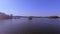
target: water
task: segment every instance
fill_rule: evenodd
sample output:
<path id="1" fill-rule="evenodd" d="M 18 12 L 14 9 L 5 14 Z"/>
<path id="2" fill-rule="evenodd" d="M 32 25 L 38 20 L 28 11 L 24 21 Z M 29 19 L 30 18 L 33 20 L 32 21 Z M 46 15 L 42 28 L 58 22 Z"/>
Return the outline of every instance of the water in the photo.
<path id="1" fill-rule="evenodd" d="M 60 31 L 60 19 L 54 19 L 42 18 L 33 18 L 32 20 L 28 20 L 28 18 L 21 18 L 19 19 L 12 19 L 4 20 L 0 20 L 0 34 L 19 34 L 19 33 L 23 34 L 27 33 L 25 34 L 31 34 L 44 33 L 59 33 Z"/>

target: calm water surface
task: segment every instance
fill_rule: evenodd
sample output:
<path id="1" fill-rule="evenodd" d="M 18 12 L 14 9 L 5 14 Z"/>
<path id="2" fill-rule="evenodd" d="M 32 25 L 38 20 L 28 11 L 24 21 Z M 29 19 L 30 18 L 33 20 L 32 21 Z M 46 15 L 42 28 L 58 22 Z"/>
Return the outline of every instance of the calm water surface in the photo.
<path id="1" fill-rule="evenodd" d="M 34 34 L 41 32 L 41 33 L 43 32 L 46 33 L 46 32 L 52 33 L 53 32 L 53 33 L 59 33 L 60 32 L 60 19 L 48 19 L 48 18 L 33 18 L 32 20 L 28 20 L 28 18 L 20 18 L 20 19 L 8 19 L 8 20 L 0 20 L 0 34 L 6 33 L 6 34 L 14 34 L 15 33 L 15 34 L 21 33 L 22 34 L 23 33 L 24 34 L 24 33 L 30 33 L 30 34 L 33 33 Z M 25 32 L 23 33 L 23 32 Z"/>

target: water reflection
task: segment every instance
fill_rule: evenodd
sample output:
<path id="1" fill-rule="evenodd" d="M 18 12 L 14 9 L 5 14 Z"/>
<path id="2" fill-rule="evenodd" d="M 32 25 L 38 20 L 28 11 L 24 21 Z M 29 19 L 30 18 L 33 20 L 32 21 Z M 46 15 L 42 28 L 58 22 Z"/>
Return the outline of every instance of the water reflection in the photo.
<path id="1" fill-rule="evenodd" d="M 19 33 L 20 32 L 22 34 L 23 32 L 23 34 L 25 33 L 28 34 L 26 33 L 33 34 L 35 33 L 36 34 L 40 32 L 40 33 L 44 33 L 49 32 L 49 33 L 54 32 L 52 33 L 59 32 L 60 32 L 60 19 L 54 19 L 42 18 L 34 18 L 31 20 L 30 20 L 27 18 L 22 18 L 20 19 L 15 19 L 3 20 L 2 21 L 0 20 L 1 25 L 0 26 L 0 32 L 4 32 L 9 34 L 13 34 L 13 31 L 15 33 Z"/>

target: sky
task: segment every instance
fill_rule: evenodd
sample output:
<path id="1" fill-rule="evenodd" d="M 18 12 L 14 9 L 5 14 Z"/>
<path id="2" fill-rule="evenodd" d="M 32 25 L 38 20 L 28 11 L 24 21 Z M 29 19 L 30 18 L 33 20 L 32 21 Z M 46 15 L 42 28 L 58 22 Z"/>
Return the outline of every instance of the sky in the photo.
<path id="1" fill-rule="evenodd" d="M 60 0 L 0 0 L 0 12 L 2 12 L 10 15 L 11 14 L 21 16 L 57 16 L 55 15 L 60 16 Z"/>

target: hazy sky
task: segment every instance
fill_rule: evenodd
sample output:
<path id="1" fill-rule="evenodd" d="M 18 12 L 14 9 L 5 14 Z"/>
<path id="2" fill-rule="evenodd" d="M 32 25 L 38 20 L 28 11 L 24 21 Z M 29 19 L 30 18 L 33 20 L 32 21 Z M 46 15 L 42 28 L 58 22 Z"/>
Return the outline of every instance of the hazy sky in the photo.
<path id="1" fill-rule="evenodd" d="M 59 15 L 60 17 L 60 0 L 0 0 L 0 12 L 4 12 L 4 13 L 16 15 L 29 16 L 46 16 L 55 15 Z"/>

